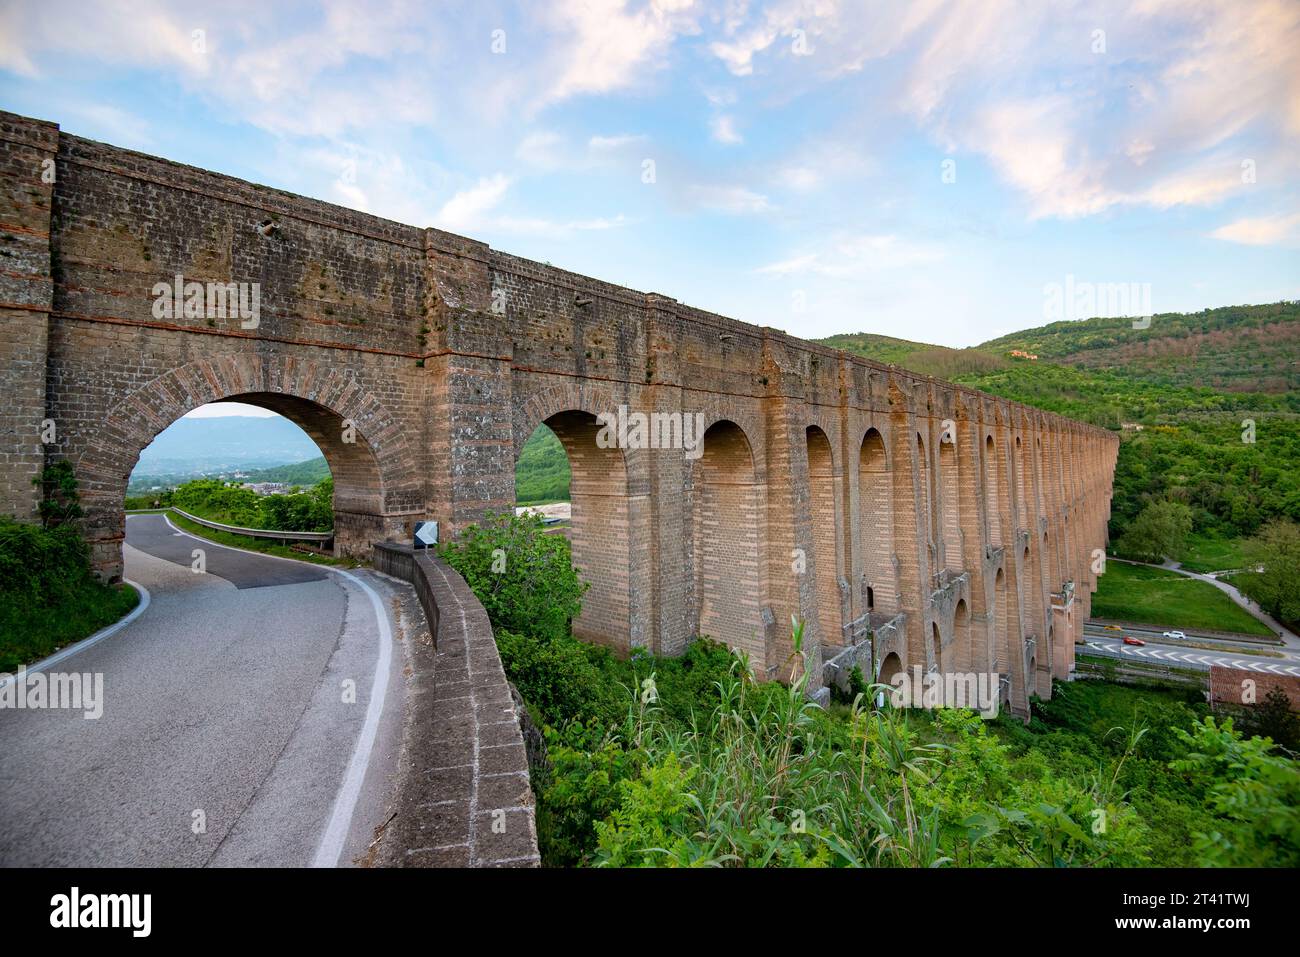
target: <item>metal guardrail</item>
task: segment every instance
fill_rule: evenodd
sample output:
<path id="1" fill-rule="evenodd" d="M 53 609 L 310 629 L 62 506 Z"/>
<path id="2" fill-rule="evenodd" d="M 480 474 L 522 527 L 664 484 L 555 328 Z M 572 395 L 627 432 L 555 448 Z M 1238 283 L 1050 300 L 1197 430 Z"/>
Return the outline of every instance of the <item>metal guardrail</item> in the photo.
<path id="1" fill-rule="evenodd" d="M 300 541 L 326 543 L 334 538 L 334 529 L 324 532 L 290 531 L 246 528 L 216 522 L 196 516 L 174 506 L 169 506 L 167 510 L 173 511 L 190 521 L 211 529 L 257 538 L 266 538 L 287 541 Z"/>

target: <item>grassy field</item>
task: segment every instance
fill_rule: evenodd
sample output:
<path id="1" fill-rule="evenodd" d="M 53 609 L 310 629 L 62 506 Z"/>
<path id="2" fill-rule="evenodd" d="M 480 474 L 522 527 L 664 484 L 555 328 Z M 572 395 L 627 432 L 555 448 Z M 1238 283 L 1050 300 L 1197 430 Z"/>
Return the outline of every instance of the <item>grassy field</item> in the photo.
<path id="1" fill-rule="evenodd" d="M 207 528 L 184 518 L 171 511 L 167 517 L 178 528 L 215 543 L 274 556 L 294 559 L 313 563 L 351 567 L 356 567 L 363 563 L 351 558 L 336 558 L 332 556 L 298 551 L 273 540 L 254 538 Z"/>
<path id="2" fill-rule="evenodd" d="M 1241 568 L 1246 562 L 1241 549 L 1241 541 L 1236 539 L 1225 539 L 1199 534 L 1194 534 L 1188 537 L 1186 546 L 1177 559 L 1186 570 L 1201 573 Z"/>
<path id="3" fill-rule="evenodd" d="M 1167 570 L 1109 561 L 1092 601 L 1092 616 L 1187 629 L 1211 629 L 1263 636 L 1274 634 L 1267 627 L 1234 603 L 1229 596 L 1210 585 Z"/>

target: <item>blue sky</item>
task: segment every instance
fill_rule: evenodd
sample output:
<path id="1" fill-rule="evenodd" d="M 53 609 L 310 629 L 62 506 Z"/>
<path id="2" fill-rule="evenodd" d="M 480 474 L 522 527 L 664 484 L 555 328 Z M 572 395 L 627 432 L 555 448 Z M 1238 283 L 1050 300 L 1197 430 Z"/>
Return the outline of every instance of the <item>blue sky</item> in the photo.
<path id="1" fill-rule="evenodd" d="M 1100 3 L 920 0 L 916 3 L 561 0 L 550 3 L 65 3 L 45 1 L 0 4 L 0 105 L 74 132 L 407 222 L 451 229 L 501 249 L 806 337 L 864 330 L 960 347 L 1045 322 L 1045 284 L 1148 283 L 1155 312 L 1300 297 L 1300 4 L 1289 0 Z"/>

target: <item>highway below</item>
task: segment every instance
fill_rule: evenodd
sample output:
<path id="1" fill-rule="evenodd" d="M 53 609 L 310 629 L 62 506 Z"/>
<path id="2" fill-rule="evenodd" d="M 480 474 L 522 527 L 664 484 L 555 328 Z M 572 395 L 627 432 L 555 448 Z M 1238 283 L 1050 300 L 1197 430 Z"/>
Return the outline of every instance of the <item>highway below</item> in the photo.
<path id="1" fill-rule="evenodd" d="M 401 742 L 404 703 L 401 586 L 364 568 L 347 572 L 230 549 L 178 531 L 161 515 L 135 515 L 127 520 L 125 575 L 148 591 L 148 605 L 136 618 L 99 642 L 88 642 L 50 658 L 45 672 L 102 674 L 104 711 L 96 720 L 75 709 L 0 710 L 0 866 L 347 866 L 362 856 L 385 815 Z M 205 571 L 194 571 L 194 549 L 202 549 Z"/>
<path id="2" fill-rule="evenodd" d="M 1300 654 L 1289 648 L 1267 643 L 1228 642 L 1189 634 L 1186 641 L 1163 638 L 1163 630 L 1140 628 L 1126 628 L 1118 633 L 1089 622 L 1084 629 L 1085 644 L 1076 647 L 1076 652 L 1130 660 L 1152 665 L 1206 671 L 1213 665 L 1244 669 L 1256 672 L 1300 677 Z M 1145 646 L 1125 645 L 1122 640 L 1127 635 L 1145 641 Z M 1250 654 L 1247 649 L 1267 650 L 1269 655 Z M 1190 646 L 1215 644 L 1213 649 Z"/>

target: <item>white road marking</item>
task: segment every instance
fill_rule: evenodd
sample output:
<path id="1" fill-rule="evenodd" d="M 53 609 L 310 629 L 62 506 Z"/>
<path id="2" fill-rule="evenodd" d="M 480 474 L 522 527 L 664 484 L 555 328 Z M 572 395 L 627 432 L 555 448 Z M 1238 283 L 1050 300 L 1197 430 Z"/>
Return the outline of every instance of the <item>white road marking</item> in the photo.
<path id="1" fill-rule="evenodd" d="M 386 695 L 391 658 L 392 635 L 387 615 L 379 595 L 369 585 L 350 573 L 339 569 L 332 569 L 360 587 L 368 596 L 375 613 L 379 632 L 380 652 L 374 675 L 364 724 L 351 757 L 345 777 L 337 795 L 334 807 L 313 861 L 312 867 L 333 867 L 337 865 L 345 844 L 377 735 Z"/>
<path id="2" fill-rule="evenodd" d="M 1221 667 L 1234 668 L 1260 673 L 1300 676 L 1300 666 L 1280 662 L 1267 664 L 1255 661 L 1247 661 L 1186 651 L 1130 646 L 1117 641 L 1113 644 L 1106 644 L 1102 635 L 1090 640 L 1085 640 L 1086 647 L 1110 656 L 1119 654 L 1144 658 L 1164 659 L 1209 667 Z"/>

